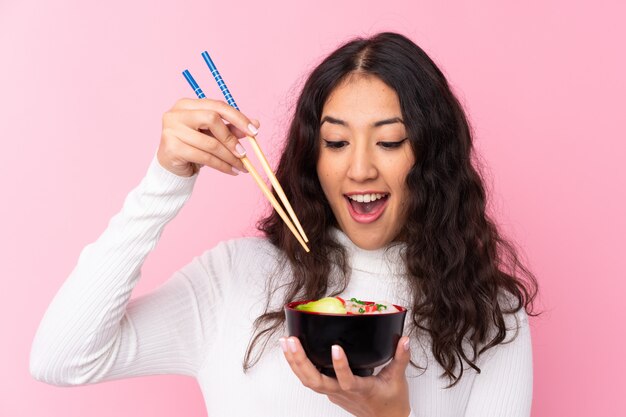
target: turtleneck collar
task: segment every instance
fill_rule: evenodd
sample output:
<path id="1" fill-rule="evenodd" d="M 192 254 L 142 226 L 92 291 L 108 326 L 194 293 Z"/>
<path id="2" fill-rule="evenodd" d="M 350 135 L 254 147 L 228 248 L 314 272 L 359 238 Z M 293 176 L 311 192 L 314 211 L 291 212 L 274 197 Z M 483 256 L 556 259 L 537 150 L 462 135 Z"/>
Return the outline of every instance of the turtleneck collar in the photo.
<path id="1" fill-rule="evenodd" d="M 402 254 L 407 244 L 400 242 L 394 242 L 387 245 L 385 247 L 373 250 L 367 250 L 359 247 L 342 231 L 338 228 L 333 227 L 331 232 L 336 241 L 347 249 L 349 265 L 352 269 L 370 273 L 379 276 L 404 275 L 406 270 Z"/>

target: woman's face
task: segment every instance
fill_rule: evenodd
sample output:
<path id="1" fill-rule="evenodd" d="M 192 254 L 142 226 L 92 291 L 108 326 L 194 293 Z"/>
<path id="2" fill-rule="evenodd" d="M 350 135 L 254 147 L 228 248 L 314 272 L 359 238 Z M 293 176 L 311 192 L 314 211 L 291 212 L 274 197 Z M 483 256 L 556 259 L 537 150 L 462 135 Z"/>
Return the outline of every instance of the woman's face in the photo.
<path id="1" fill-rule="evenodd" d="M 403 121 L 397 93 L 375 76 L 355 75 L 348 78 L 333 90 L 323 107 L 320 128 L 320 153 L 317 165 L 317 172 L 322 188 L 342 231 L 359 247 L 369 250 L 378 249 L 395 240 L 400 233 L 406 219 L 407 189 L 405 185 L 406 177 L 415 160 Z"/>

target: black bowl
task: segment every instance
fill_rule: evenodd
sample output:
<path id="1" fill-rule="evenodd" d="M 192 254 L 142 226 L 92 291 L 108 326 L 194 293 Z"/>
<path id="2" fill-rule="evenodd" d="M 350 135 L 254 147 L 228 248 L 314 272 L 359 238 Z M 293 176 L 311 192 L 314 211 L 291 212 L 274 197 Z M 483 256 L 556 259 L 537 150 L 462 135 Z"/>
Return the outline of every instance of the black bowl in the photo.
<path id="1" fill-rule="evenodd" d="M 406 309 L 395 305 L 399 312 L 380 314 L 359 314 L 352 315 L 319 313 L 295 310 L 296 306 L 310 301 L 297 301 L 286 304 L 285 311 L 289 335 L 298 337 L 308 357 L 321 373 L 335 377 L 331 354 L 331 346 L 336 344 L 342 347 L 348 359 L 352 372 L 359 376 L 369 376 L 373 374 L 374 368 L 383 364 L 390 360 L 394 355 L 397 344 L 402 335 Z"/>

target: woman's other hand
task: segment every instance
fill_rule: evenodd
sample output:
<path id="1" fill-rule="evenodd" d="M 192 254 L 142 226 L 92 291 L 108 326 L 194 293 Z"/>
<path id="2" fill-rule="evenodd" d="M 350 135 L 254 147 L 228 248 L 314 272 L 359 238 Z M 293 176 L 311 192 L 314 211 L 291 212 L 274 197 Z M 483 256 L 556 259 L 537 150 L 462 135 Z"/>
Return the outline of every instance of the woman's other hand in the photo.
<path id="1" fill-rule="evenodd" d="M 177 175 L 185 177 L 193 175 L 204 165 L 231 175 L 236 175 L 240 172 L 245 170 L 240 158 L 246 154 L 238 139 L 250 135 L 255 136 L 260 125 L 257 120 L 248 118 L 241 112 L 222 101 L 209 99 L 184 99 L 178 100 L 172 108 L 163 115 L 162 122 L 162 133 L 157 156 L 159 163 L 167 170 Z"/>
<path id="2" fill-rule="evenodd" d="M 280 338 L 281 347 L 292 370 L 300 380 L 304 386 L 318 393 L 327 395 L 330 401 L 340 406 L 352 414 L 359 417 L 407 417 L 410 413 L 410 406 L 408 388 L 405 372 L 410 360 L 408 337 L 402 337 L 397 346 L 394 359 L 375 376 L 365 377 L 356 376 L 351 372 L 348 361 L 342 348 L 338 346 L 333 347 L 333 365 L 337 378 L 332 378 L 320 373 L 307 357 L 297 337 Z"/>

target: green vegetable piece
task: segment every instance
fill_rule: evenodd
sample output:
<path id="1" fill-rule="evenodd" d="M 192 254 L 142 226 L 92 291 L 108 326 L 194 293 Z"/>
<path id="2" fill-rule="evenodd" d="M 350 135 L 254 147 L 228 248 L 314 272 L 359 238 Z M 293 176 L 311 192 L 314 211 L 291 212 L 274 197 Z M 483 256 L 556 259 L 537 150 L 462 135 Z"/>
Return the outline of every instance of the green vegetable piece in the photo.
<path id="1" fill-rule="evenodd" d="M 341 301 L 335 297 L 327 297 L 319 300 L 310 302 L 305 304 L 301 304 L 295 307 L 296 310 L 320 313 L 343 314 L 347 313 L 345 307 Z"/>

